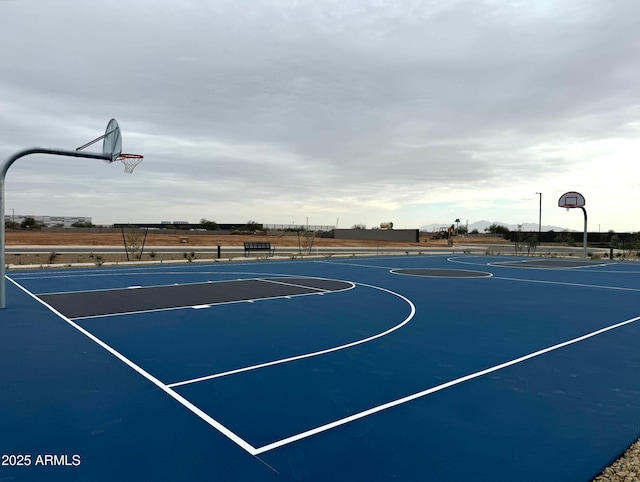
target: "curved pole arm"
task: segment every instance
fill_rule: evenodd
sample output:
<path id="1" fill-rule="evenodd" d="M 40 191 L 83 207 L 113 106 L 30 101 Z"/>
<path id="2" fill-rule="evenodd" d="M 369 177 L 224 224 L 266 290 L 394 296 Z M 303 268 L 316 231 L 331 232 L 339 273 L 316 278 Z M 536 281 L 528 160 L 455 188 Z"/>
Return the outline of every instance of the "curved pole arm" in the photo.
<path id="1" fill-rule="evenodd" d="M 107 161 L 113 161 L 113 157 L 109 154 L 84 152 L 35 147 L 22 150 L 15 153 L 4 161 L 0 167 L 0 213 L 2 216 L 2 225 L 0 228 L 0 309 L 6 308 L 6 300 L 5 271 L 6 267 L 5 256 L 5 203 L 4 198 L 6 173 L 11 165 L 20 158 L 32 154 L 49 154 L 62 156 L 99 159 Z"/>

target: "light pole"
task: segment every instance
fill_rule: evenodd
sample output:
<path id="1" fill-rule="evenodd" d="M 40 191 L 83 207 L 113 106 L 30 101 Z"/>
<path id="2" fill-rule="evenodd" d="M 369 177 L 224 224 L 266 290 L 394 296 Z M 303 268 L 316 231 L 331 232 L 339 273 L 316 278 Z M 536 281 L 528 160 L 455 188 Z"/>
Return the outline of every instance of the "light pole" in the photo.
<path id="1" fill-rule="evenodd" d="M 539 195 L 539 230 L 538 243 L 540 243 L 541 239 L 541 216 L 542 196 L 542 192 L 536 192 L 537 195 Z"/>

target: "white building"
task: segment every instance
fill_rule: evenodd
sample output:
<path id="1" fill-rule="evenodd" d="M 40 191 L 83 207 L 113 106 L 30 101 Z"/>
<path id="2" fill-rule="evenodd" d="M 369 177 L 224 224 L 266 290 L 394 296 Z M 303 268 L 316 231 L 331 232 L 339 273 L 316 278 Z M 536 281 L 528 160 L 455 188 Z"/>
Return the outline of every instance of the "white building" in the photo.
<path id="1" fill-rule="evenodd" d="M 5 222 L 13 222 L 20 224 L 27 218 L 33 218 L 37 224 L 40 224 L 46 227 L 72 227 L 73 224 L 80 223 L 85 224 L 93 222 L 91 217 L 56 216 L 42 216 L 34 215 L 4 214 Z"/>

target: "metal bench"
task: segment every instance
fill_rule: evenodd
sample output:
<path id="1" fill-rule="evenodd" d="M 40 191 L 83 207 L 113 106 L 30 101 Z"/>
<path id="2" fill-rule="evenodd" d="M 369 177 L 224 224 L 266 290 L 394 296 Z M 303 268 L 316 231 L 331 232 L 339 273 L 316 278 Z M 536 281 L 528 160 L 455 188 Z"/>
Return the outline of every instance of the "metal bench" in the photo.
<path id="1" fill-rule="evenodd" d="M 272 247 L 270 242 L 244 242 L 245 257 L 248 256 L 251 251 L 268 251 L 269 255 L 273 256 L 275 251 L 275 247 Z"/>

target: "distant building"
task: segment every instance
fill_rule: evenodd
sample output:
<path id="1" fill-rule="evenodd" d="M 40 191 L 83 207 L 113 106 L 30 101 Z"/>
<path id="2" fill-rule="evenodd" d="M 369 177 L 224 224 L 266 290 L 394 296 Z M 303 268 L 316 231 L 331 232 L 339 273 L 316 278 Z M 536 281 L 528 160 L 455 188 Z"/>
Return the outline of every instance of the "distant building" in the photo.
<path id="1" fill-rule="evenodd" d="M 92 223 L 92 217 L 55 216 L 43 216 L 33 215 L 5 214 L 5 222 L 13 222 L 20 224 L 27 218 L 33 218 L 37 224 L 40 224 L 46 227 L 72 227 L 72 225 L 79 223 L 85 224 Z"/>

